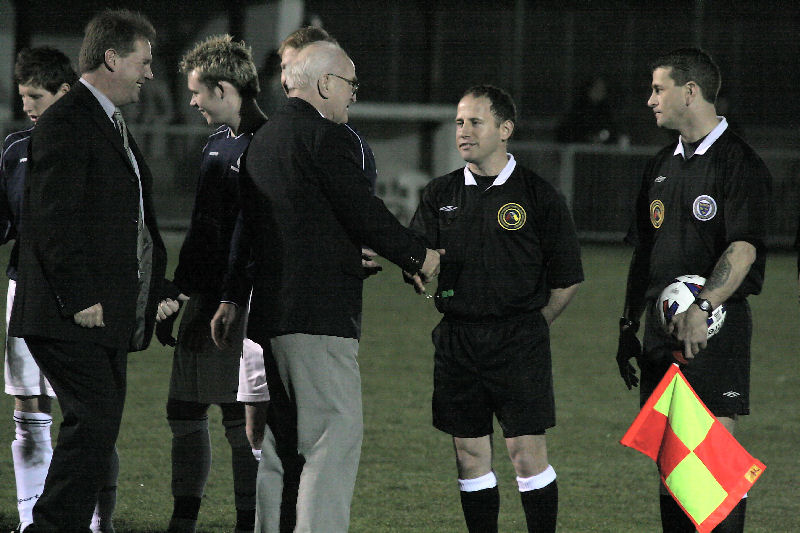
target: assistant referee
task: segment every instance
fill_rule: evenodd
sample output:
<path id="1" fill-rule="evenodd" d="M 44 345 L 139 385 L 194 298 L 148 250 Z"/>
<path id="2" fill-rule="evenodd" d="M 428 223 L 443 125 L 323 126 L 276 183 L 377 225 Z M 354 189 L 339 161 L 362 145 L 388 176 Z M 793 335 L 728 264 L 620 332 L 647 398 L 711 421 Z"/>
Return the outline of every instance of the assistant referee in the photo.
<path id="1" fill-rule="evenodd" d="M 674 50 L 652 61 L 651 95 L 647 103 L 653 112 L 658 126 L 681 133 L 678 140 L 661 150 L 645 167 L 632 224 L 625 241 L 635 246 L 628 278 L 625 306 L 621 320 L 617 363 L 628 390 L 639 381 L 629 360 L 635 357 L 641 370 L 640 404 L 644 404 L 674 360 L 673 353 L 682 351 L 681 371 L 707 407 L 731 433 L 739 416 L 749 414 L 750 378 L 750 350 L 753 324 L 747 296 L 760 293 L 765 275 L 766 249 L 765 245 L 771 178 L 767 167 L 751 147 L 729 129 L 726 118 L 717 115 L 715 103 L 721 84 L 720 70 L 706 52 L 693 48 Z M 687 311 L 675 315 L 668 331 L 662 329 L 654 303 L 661 291 L 677 276 L 692 273 L 706 278 L 705 286 Z M 660 514 L 664 532 L 694 532 L 695 526 L 661 483 Z M 741 533 L 744 529 L 746 498 L 713 530 L 718 533 Z M 707 320 L 715 309 L 724 304 L 728 312 L 723 329 L 709 340 Z M 636 335 L 641 315 L 646 316 L 642 348 Z"/>
<path id="2" fill-rule="evenodd" d="M 495 87 L 483 85 L 468 89 L 457 106 L 456 143 L 467 166 L 431 181 L 426 188 L 410 227 L 425 236 L 431 249 L 446 248 L 434 301 L 444 316 L 433 332 L 435 352 L 433 407 L 433 425 L 453 436 L 463 511 L 469 532 L 497 532 L 499 493 L 492 462 L 493 415 L 498 419 L 514 467 L 529 531 L 555 531 L 558 497 L 555 472 L 547 459 L 545 430 L 556 425 L 548 327 L 570 301 L 583 278 L 579 246 L 568 208 L 554 188 L 534 173 L 518 164 L 506 148 L 515 126 L 516 108 L 509 94 Z"/>

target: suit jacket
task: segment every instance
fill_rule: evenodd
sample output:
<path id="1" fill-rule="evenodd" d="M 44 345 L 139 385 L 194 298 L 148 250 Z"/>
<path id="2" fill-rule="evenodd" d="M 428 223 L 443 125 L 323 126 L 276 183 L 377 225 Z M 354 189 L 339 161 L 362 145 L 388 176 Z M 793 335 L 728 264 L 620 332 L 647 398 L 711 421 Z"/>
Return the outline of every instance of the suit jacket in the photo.
<path id="1" fill-rule="evenodd" d="M 137 177 L 124 149 L 121 137 L 95 97 L 82 83 L 76 83 L 71 91 L 51 106 L 38 122 L 31 139 L 29 151 L 29 168 L 23 200 L 18 286 L 8 334 L 19 337 L 37 336 L 69 341 L 92 342 L 114 348 L 127 348 L 135 325 L 138 288 L 137 225 L 139 206 L 139 187 Z M 153 241 L 152 273 L 148 302 L 146 308 L 145 345 L 152 336 L 157 304 L 163 289 L 166 252 L 156 224 L 152 200 L 152 176 L 133 138 L 128 137 L 140 171 L 146 223 Z M 105 327 L 84 329 L 73 322 L 73 314 L 98 303 L 102 304 Z"/>
<path id="2" fill-rule="evenodd" d="M 255 135 L 243 158 L 241 185 L 244 230 L 252 247 L 254 267 L 253 291 L 248 325 L 248 337 L 262 343 L 270 337 L 291 333 L 303 333 L 356 338 L 360 336 L 363 271 L 361 264 L 361 245 L 369 246 L 390 261 L 409 271 L 417 272 L 425 259 L 425 247 L 417 236 L 401 225 L 380 200 L 371 194 L 369 181 L 362 167 L 361 148 L 348 128 L 323 118 L 313 106 L 301 99 L 291 98 Z"/>

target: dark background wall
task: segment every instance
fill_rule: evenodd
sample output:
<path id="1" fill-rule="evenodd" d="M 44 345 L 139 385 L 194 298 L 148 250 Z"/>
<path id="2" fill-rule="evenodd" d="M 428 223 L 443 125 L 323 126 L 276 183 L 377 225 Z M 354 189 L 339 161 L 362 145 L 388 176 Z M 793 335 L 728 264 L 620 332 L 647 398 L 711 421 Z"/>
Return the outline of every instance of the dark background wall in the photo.
<path id="1" fill-rule="evenodd" d="M 657 4 L 634 1 L 553 2 L 514 0 L 429 1 L 413 0 L 183 0 L 0 0 L 0 22 L 6 9 L 14 7 L 13 25 L 0 24 L 0 39 L 13 33 L 16 47 L 54 42 L 78 49 L 84 25 L 100 8 L 125 7 L 143 11 L 159 30 L 154 53 L 158 66 L 157 79 L 166 81 L 174 100 L 175 116 L 161 125 L 142 120 L 135 124 L 142 145 L 149 147 L 148 156 L 168 179 L 159 182 L 163 199 L 181 198 L 182 219 L 191 207 L 198 153 L 208 131 L 203 121 L 189 109 L 185 81 L 175 68 L 183 53 L 210 32 L 228 31 L 264 52 L 255 62 L 263 66 L 267 51 L 285 37 L 270 16 L 290 8 L 302 11 L 305 22 L 320 24 L 336 37 L 353 58 L 361 85 L 354 121 L 367 136 L 378 156 L 382 190 L 391 192 L 410 175 L 425 180 L 462 163 L 451 147 L 449 113 L 466 88 L 477 83 L 491 83 L 508 89 L 518 104 L 520 116 L 512 148 L 519 160 L 540 172 L 572 199 L 577 226 L 584 236 L 617 239 L 627 228 L 629 196 L 635 193 L 643 163 L 670 135 L 656 127 L 646 103 L 650 92 L 649 60 L 676 47 L 699 46 L 709 51 L 722 68 L 724 100 L 718 108 L 763 157 L 774 176 L 770 230 L 774 242 L 786 245 L 794 240 L 800 189 L 800 99 L 795 97 L 800 53 L 800 2 L 681 0 Z M 616 124 L 633 145 L 581 147 L 552 143 L 558 123 L 569 110 L 580 86 L 598 75 L 605 79 Z M 434 117 L 398 120 L 383 115 L 397 104 L 441 104 Z M 15 89 L 9 100 L 18 108 L 17 122 L 0 125 L 5 132 L 25 126 Z M 13 63 L 13 52 L 0 57 Z M 162 211 L 174 215 L 174 205 Z M 415 197 L 404 201 L 415 206 Z"/>
<path id="2" fill-rule="evenodd" d="M 508 88 L 518 103 L 523 118 L 545 126 L 568 109 L 577 86 L 598 74 L 606 78 L 616 110 L 636 143 L 658 142 L 646 104 L 650 84 L 649 60 L 672 48 L 698 45 L 709 51 L 722 68 L 724 93 L 736 122 L 755 131 L 764 128 L 796 129 L 800 123 L 800 99 L 792 97 L 798 78 L 800 8 L 796 2 L 759 2 L 683 1 L 654 3 L 607 1 L 599 2 L 449 1 L 431 2 L 343 0 L 339 1 L 307 0 L 307 11 L 315 13 L 353 55 L 360 78 L 364 80 L 362 99 L 387 102 L 455 102 L 466 87 L 478 82 L 488 82 Z"/>
<path id="3" fill-rule="evenodd" d="M 606 79 L 614 108 L 634 143 L 645 144 L 661 140 L 645 104 L 649 91 L 648 61 L 660 53 L 679 46 L 701 46 L 710 52 L 722 68 L 724 92 L 735 122 L 769 145 L 782 139 L 791 144 L 800 119 L 800 99 L 793 97 L 800 54 L 800 8 L 796 2 L 685 0 L 658 4 L 633 1 L 542 2 L 518 0 L 425 1 L 409 0 L 306 0 L 305 20 L 318 22 L 336 36 L 353 57 L 362 86 L 361 100 L 380 102 L 454 103 L 466 87 L 483 81 L 506 87 L 516 99 L 523 120 L 518 131 L 521 137 L 536 130 L 546 133 L 568 108 L 579 84 L 600 74 Z M 240 35 L 249 27 L 270 26 L 247 16 L 248 7 L 277 2 L 246 0 L 200 0 L 167 2 L 151 0 L 0 0 L 0 10 L 13 4 L 17 9 L 17 42 L 23 46 L 32 34 L 79 34 L 92 13 L 106 6 L 139 9 L 151 18 L 159 31 L 158 54 L 166 65 L 173 65 L 190 45 L 203 36 L 196 33 L 209 18 L 227 16 L 229 30 Z M 183 87 L 174 68 L 166 71 L 176 91 Z M 774 136 L 764 130 L 783 130 Z M 281 37 L 263 34 L 266 40 Z"/>

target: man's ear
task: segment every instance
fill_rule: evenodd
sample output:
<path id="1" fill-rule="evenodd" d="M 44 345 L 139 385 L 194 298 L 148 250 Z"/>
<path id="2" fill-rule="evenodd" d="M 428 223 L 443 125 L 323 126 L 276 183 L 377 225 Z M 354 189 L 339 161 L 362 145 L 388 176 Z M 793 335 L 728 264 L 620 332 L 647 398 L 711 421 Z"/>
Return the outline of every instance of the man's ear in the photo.
<path id="1" fill-rule="evenodd" d="M 62 85 L 57 89 L 56 93 L 65 94 L 70 91 L 71 87 L 70 84 L 66 83 L 62 83 Z"/>
<path id="2" fill-rule="evenodd" d="M 322 99 L 327 100 L 329 92 L 329 75 L 322 75 L 317 81 L 317 87 L 319 95 Z"/>
<path id="3" fill-rule="evenodd" d="M 688 81 L 684 87 L 685 93 L 686 105 L 688 106 L 697 98 L 702 97 L 700 89 L 698 85 L 693 81 Z"/>
<path id="4" fill-rule="evenodd" d="M 501 140 L 506 141 L 510 138 L 513 133 L 515 124 L 512 120 L 506 120 L 501 123 L 500 128 Z"/>
<path id="5" fill-rule="evenodd" d="M 117 52 L 113 49 L 107 49 L 104 54 L 104 64 L 108 71 L 113 72 L 116 66 Z"/>
<path id="6" fill-rule="evenodd" d="M 230 96 L 238 93 L 237 89 L 228 81 L 221 80 L 217 84 L 215 91 L 219 91 L 218 94 L 220 98 L 224 98 L 226 96 Z"/>

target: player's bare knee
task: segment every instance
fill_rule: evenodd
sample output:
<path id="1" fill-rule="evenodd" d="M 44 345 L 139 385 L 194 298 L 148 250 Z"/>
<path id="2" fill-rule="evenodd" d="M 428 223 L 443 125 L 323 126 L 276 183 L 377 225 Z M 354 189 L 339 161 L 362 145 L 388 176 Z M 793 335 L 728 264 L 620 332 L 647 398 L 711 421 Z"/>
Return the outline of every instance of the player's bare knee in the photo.
<path id="1" fill-rule="evenodd" d="M 492 465 L 492 459 L 491 442 L 488 436 L 479 438 L 460 438 L 456 437 L 453 439 L 457 465 L 459 478 L 464 479 L 476 478 L 485 475 L 491 471 Z"/>
<path id="2" fill-rule="evenodd" d="M 41 413 L 50 414 L 51 410 L 51 401 L 49 397 L 45 395 L 39 396 L 15 396 L 15 410 L 30 413 Z"/>
<path id="3" fill-rule="evenodd" d="M 729 433 L 733 434 L 735 429 L 736 421 L 737 418 L 735 414 L 730 416 L 718 416 L 717 418 L 723 426 Z"/>
<path id="4" fill-rule="evenodd" d="M 510 458 L 516 473 L 520 477 L 525 478 L 537 475 L 541 473 L 547 469 L 549 465 L 547 453 L 546 443 L 544 435 L 525 435 L 518 437 L 507 438 L 506 443 Z"/>

